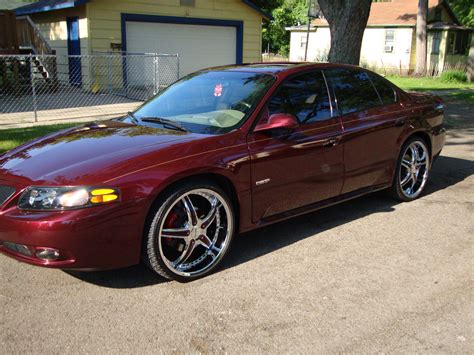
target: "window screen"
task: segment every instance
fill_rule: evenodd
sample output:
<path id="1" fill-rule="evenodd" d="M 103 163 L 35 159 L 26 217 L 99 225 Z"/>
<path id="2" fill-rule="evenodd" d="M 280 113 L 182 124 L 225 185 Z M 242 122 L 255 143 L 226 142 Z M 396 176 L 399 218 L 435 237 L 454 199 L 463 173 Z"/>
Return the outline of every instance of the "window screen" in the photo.
<path id="1" fill-rule="evenodd" d="M 435 31 L 433 34 L 432 44 L 432 48 L 431 53 L 434 54 L 439 54 L 441 37 L 441 31 Z"/>

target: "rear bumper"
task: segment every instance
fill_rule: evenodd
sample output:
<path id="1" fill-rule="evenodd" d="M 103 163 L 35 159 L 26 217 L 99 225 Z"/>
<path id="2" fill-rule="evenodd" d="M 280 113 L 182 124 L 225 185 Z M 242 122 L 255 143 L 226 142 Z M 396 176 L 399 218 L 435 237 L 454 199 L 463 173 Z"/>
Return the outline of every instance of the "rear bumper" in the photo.
<path id="1" fill-rule="evenodd" d="M 58 212 L 24 212 L 19 210 L 14 206 L 0 212 L 0 252 L 19 261 L 39 266 L 67 269 L 104 269 L 124 267 L 138 263 L 140 258 L 141 240 L 145 218 L 145 210 L 143 200 L 124 202 L 72 211 Z M 60 256 L 55 260 L 44 260 L 36 256 L 36 252 L 44 249 L 57 251 Z M 19 252 L 11 245 L 20 245 L 23 253 Z"/>

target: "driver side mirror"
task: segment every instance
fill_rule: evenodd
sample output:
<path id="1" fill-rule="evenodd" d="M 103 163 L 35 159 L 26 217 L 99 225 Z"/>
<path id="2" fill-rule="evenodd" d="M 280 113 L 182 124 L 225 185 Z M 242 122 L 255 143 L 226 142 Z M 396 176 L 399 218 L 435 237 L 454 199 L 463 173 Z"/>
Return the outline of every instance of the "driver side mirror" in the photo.
<path id="1" fill-rule="evenodd" d="M 266 123 L 260 123 L 254 128 L 254 132 L 258 132 L 262 133 L 271 132 L 278 130 L 283 130 L 292 131 L 296 129 L 299 125 L 298 121 L 297 121 L 296 117 L 290 114 L 282 113 L 277 113 L 271 115 Z"/>

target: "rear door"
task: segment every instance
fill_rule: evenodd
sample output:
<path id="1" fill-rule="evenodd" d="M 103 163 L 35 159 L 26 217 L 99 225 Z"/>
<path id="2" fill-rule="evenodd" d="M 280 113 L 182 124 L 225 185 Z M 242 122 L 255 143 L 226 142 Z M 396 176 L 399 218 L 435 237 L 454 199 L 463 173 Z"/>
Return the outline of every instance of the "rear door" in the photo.
<path id="1" fill-rule="evenodd" d="M 349 68 L 338 68 L 324 71 L 337 100 L 337 107 L 342 123 L 344 131 L 342 141 L 344 148 L 345 178 L 342 193 L 346 193 L 368 187 L 385 184 L 391 181 L 398 152 L 398 138 L 401 134 L 406 121 L 395 92 L 388 84 L 379 82 L 376 75 L 362 70 Z M 378 85 L 379 91 L 375 90 Z"/>
<path id="2" fill-rule="evenodd" d="M 253 218 L 256 221 L 305 206 L 340 194 L 343 181 L 343 153 L 342 146 L 338 144 L 342 131 L 340 119 L 332 116 L 331 99 L 322 72 L 318 70 L 293 76 L 284 82 L 260 114 L 260 122 L 267 120 L 271 114 L 280 113 L 293 114 L 301 125 L 294 131 L 273 135 L 258 133 L 251 133 L 248 138 L 252 167 Z"/>

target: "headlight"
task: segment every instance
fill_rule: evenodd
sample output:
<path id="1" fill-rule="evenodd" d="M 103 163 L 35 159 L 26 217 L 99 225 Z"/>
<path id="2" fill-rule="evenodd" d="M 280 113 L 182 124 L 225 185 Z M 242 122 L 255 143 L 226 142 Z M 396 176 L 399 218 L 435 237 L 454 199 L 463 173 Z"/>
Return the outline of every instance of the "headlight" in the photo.
<path id="1" fill-rule="evenodd" d="M 18 208 L 26 210 L 65 210 L 91 206 L 108 203 L 119 200 L 119 192 L 117 189 L 109 188 L 72 187 L 33 187 L 28 188 L 21 196 L 18 204 Z"/>

